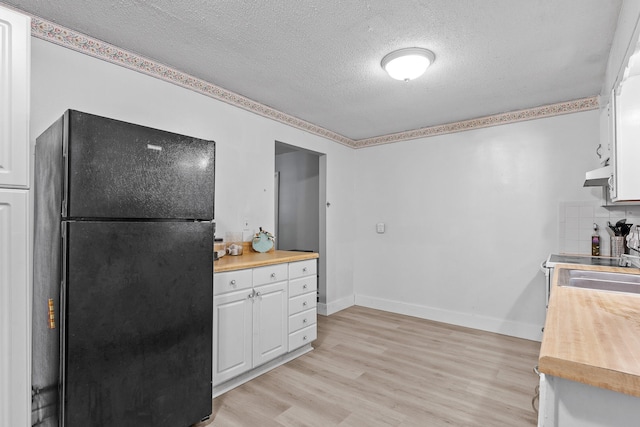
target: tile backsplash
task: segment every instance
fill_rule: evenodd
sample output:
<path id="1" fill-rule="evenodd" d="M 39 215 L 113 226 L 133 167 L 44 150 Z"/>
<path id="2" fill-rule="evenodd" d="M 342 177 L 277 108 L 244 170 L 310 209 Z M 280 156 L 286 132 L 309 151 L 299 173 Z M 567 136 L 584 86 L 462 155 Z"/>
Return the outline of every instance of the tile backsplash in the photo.
<path id="1" fill-rule="evenodd" d="M 559 206 L 559 253 L 583 254 L 591 255 L 591 239 L 594 223 L 598 224 L 600 239 L 600 254 L 608 257 L 611 253 L 610 235 L 607 231 L 607 222 L 614 224 L 625 217 L 628 223 L 636 225 L 640 223 L 640 206 L 626 206 L 604 207 L 597 202 L 561 202 Z"/>

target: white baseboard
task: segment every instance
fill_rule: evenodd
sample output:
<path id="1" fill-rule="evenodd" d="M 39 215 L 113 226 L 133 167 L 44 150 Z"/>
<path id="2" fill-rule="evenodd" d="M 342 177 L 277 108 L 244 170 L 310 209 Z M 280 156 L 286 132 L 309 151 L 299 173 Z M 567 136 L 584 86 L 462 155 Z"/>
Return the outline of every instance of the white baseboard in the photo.
<path id="1" fill-rule="evenodd" d="M 542 337 L 541 326 L 525 323 L 484 316 L 445 310 L 437 308 L 361 295 L 355 295 L 355 305 L 367 307 L 450 324 L 497 333 L 505 335 L 537 341 L 541 341 Z"/>
<path id="2" fill-rule="evenodd" d="M 318 314 L 326 316 L 330 315 L 347 308 L 355 305 L 355 299 L 353 295 L 351 295 L 336 301 L 325 304 L 323 303 L 318 303 L 317 308 Z"/>

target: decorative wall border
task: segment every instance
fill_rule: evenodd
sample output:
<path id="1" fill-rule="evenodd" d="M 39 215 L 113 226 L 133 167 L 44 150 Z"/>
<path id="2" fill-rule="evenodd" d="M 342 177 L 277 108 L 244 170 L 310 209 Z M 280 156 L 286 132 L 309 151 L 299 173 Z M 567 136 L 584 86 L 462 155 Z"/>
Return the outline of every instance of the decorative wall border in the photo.
<path id="1" fill-rule="evenodd" d="M 599 108 L 598 96 L 590 97 L 532 108 L 483 117 L 479 118 L 422 128 L 419 129 L 354 141 L 354 148 L 360 148 L 409 140 L 470 130 L 530 120 L 592 110 Z"/>
<path id="2" fill-rule="evenodd" d="M 33 36 L 88 55 L 177 85 L 254 113 L 329 139 L 347 146 L 353 147 L 353 140 L 331 131 L 277 110 L 238 94 L 187 74 L 175 69 L 104 42 L 58 25 L 35 16 L 31 16 L 31 32 Z"/>
<path id="3" fill-rule="evenodd" d="M 291 115 L 287 114 L 243 96 L 154 61 L 35 16 L 31 14 L 31 34 L 35 37 L 88 55 L 177 85 L 259 115 L 328 139 L 352 148 L 361 148 L 465 131 L 475 129 L 566 114 L 598 109 L 598 97 L 592 97 L 472 119 L 358 140 L 354 140 Z"/>

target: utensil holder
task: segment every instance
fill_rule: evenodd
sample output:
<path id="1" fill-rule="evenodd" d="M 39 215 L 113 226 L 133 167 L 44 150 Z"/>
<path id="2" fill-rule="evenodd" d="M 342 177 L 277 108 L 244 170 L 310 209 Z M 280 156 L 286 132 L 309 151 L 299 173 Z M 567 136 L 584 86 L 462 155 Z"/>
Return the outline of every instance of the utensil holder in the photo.
<path id="1" fill-rule="evenodd" d="M 614 257 L 619 257 L 623 254 L 625 253 L 625 237 L 623 236 L 612 236 L 611 239 L 611 256 Z"/>

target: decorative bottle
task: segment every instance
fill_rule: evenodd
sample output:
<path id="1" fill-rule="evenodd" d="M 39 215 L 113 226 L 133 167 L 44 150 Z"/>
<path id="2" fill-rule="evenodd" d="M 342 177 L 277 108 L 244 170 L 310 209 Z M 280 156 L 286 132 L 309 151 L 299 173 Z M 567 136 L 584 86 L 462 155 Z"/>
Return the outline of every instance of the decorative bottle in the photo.
<path id="1" fill-rule="evenodd" d="M 600 254 L 600 237 L 598 233 L 598 227 L 594 222 L 593 227 L 594 230 L 591 239 L 591 255 L 594 256 L 599 256 Z"/>

